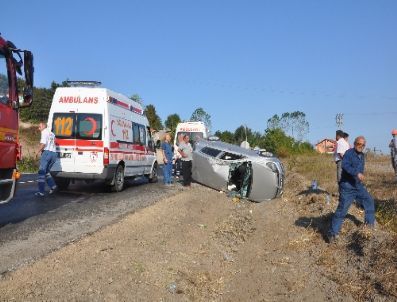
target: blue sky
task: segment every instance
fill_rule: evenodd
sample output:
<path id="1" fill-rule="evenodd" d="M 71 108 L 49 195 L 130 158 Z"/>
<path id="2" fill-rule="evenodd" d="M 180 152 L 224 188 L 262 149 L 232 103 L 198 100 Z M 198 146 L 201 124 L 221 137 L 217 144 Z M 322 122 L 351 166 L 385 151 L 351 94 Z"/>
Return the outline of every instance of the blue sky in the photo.
<path id="1" fill-rule="evenodd" d="M 367 137 L 367 146 L 388 152 L 391 128 L 397 128 L 397 0 L 360 1 L 291 1 L 242 0 L 164 1 L 90 1 L 59 1 L 39 0 L 35 1 L 9 1 L 2 5 L 2 16 L 0 20 L 0 31 L 4 37 L 13 41 L 18 47 L 32 50 L 35 56 L 35 85 L 48 88 L 52 81 L 60 82 L 67 80 L 102 80 L 103 86 L 127 95 L 139 94 L 146 104 L 154 104 L 163 122 L 169 114 L 177 113 L 184 119 L 188 119 L 196 107 L 203 107 L 212 117 L 213 130 L 234 130 L 242 124 L 263 133 L 268 119 L 274 115 L 299 110 L 305 113 L 310 124 L 310 132 L 306 137 L 312 144 L 325 137 L 333 137 L 336 129 L 335 117 L 337 113 L 344 113 L 344 129 L 353 138 L 361 134 Z"/>

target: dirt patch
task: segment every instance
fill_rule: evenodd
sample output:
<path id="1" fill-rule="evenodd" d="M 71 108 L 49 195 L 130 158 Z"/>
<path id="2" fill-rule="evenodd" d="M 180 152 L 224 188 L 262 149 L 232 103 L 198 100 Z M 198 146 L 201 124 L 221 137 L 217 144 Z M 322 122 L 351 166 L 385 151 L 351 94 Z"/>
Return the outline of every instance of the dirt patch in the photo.
<path id="1" fill-rule="evenodd" d="M 57 300 L 110 301 L 306 301 L 351 301 L 356 300 L 397 301 L 395 289 L 396 279 L 396 236 L 381 229 L 368 231 L 362 224 L 362 211 L 353 206 L 343 226 L 340 242 L 329 246 L 323 239 L 337 201 L 336 192 L 314 191 L 309 190 L 311 180 L 306 179 L 298 173 L 290 172 L 286 181 L 286 190 L 283 198 L 261 203 L 253 203 L 243 200 L 232 200 L 224 194 L 198 185 L 128 216 L 119 222 L 69 245 L 28 266 L 3 276 L 0 282 L 0 295 L 4 300 L 29 301 Z"/>

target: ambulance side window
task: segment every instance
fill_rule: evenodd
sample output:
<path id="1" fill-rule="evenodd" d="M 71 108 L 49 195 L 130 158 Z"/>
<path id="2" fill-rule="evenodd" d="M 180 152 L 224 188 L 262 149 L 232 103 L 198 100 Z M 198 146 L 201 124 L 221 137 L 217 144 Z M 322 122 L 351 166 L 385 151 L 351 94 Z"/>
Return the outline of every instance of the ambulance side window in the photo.
<path id="1" fill-rule="evenodd" d="M 152 151 L 155 151 L 155 146 L 153 140 L 153 138 L 150 131 L 150 127 L 146 127 L 147 143 L 148 149 Z"/>
<path id="2" fill-rule="evenodd" d="M 140 141 L 140 142 L 142 145 L 146 145 L 146 131 L 145 126 L 141 125 L 139 125 Z"/>
<path id="3" fill-rule="evenodd" d="M 142 143 L 140 141 L 140 134 L 139 125 L 135 123 L 134 122 L 132 126 L 133 134 L 133 143 L 138 144 Z"/>

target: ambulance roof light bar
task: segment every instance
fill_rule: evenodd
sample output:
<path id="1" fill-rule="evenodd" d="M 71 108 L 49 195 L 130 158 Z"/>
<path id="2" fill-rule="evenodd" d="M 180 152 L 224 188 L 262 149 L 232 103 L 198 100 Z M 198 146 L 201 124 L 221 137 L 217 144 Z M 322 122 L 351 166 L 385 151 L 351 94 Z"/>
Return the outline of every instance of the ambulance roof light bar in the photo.
<path id="1" fill-rule="evenodd" d="M 72 87 L 99 87 L 102 83 L 99 81 L 66 81 L 67 84 Z"/>

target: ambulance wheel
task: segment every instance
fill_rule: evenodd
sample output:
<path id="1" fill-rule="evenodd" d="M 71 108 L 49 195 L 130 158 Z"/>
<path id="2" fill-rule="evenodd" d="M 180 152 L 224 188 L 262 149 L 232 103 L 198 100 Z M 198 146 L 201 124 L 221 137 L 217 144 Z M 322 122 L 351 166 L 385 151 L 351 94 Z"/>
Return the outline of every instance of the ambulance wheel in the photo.
<path id="1" fill-rule="evenodd" d="M 124 168 L 122 165 L 118 165 L 116 169 L 116 170 L 113 181 L 110 187 L 112 192 L 119 192 L 123 190 L 124 186 Z"/>
<path id="2" fill-rule="evenodd" d="M 150 173 L 147 177 L 149 182 L 152 183 L 156 183 L 158 180 L 158 167 L 157 163 L 154 163 L 154 164 L 151 174 Z"/>
<path id="3" fill-rule="evenodd" d="M 54 177 L 54 180 L 59 190 L 66 190 L 68 187 L 70 183 L 70 179 L 66 178 L 64 178 Z"/>

